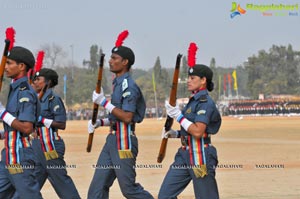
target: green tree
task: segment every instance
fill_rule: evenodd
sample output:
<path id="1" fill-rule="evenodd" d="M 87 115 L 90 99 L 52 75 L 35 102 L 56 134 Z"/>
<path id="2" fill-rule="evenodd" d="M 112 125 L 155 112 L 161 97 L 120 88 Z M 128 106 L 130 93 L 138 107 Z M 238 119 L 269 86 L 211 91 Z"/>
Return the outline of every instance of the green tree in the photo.
<path id="1" fill-rule="evenodd" d="M 159 102 L 164 101 L 169 94 L 171 86 L 169 75 L 166 69 L 162 68 L 159 57 L 157 57 L 156 61 L 153 68 L 155 80 L 156 86 L 157 99 Z M 152 75 L 151 76 L 152 78 Z"/>
<path id="2" fill-rule="evenodd" d="M 180 70 L 177 93 L 177 98 L 185 98 L 189 96 L 190 94 L 190 93 L 187 89 L 187 85 L 188 71 L 189 67 L 188 67 L 186 55 L 182 57 L 182 62 Z M 174 72 L 174 69 L 173 70 Z"/>
<path id="3" fill-rule="evenodd" d="M 216 62 L 215 58 L 212 58 L 210 62 L 209 68 L 210 67 L 213 73 L 213 78 L 212 82 L 214 83 L 214 89 L 210 94 L 211 97 L 215 100 L 217 100 L 219 98 L 218 89 L 218 83 L 219 79 L 218 78 L 218 74 L 216 66 Z"/>
<path id="4" fill-rule="evenodd" d="M 92 45 L 90 48 L 90 60 L 83 60 L 83 65 L 87 65 L 88 67 L 88 71 L 85 71 L 89 73 L 95 74 L 97 75 L 95 80 L 95 85 L 97 80 L 99 68 L 100 62 L 100 54 L 102 54 L 102 49 L 101 47 L 98 54 L 98 45 Z M 109 85 L 108 87 L 107 77 L 109 73 L 108 72 L 106 68 L 104 67 L 102 76 L 101 85 L 105 92 L 110 89 Z M 105 67 L 105 58 L 104 60 L 104 65 Z M 93 87 L 95 90 L 95 86 Z"/>
<path id="5" fill-rule="evenodd" d="M 186 80 L 188 76 L 188 72 L 189 66 L 188 68 L 187 60 L 186 56 L 183 56 L 182 59 L 182 65 L 180 69 L 180 76 L 179 74 L 180 79 L 184 81 L 185 80 Z"/>
<path id="6" fill-rule="evenodd" d="M 248 58 L 248 62 L 245 63 L 245 68 L 248 74 L 248 89 L 253 97 L 256 98 L 260 92 L 266 95 L 275 94 L 294 94 L 298 92 L 299 75 L 299 71 L 298 69 L 300 61 L 298 57 L 299 52 L 293 50 L 291 44 L 287 47 L 283 46 L 279 46 L 273 45 L 268 52 L 263 50 L 259 51 L 257 56 L 253 55 L 254 56 Z"/>
<path id="7" fill-rule="evenodd" d="M 98 46 L 96 45 L 92 45 L 90 48 L 90 56 L 89 69 L 90 69 L 95 72 L 96 70 L 97 72 L 98 67 L 98 63 L 100 55 L 98 53 Z"/>
<path id="8" fill-rule="evenodd" d="M 92 72 L 98 71 L 98 63 L 100 58 L 100 54 L 102 51 L 102 49 L 100 49 L 100 53 L 98 55 L 98 45 L 95 44 L 90 47 L 90 53 L 89 51 L 90 57 L 90 59 L 89 60 L 85 60 L 84 58 L 83 63 L 84 66 L 87 66 L 88 69 L 94 71 Z"/>

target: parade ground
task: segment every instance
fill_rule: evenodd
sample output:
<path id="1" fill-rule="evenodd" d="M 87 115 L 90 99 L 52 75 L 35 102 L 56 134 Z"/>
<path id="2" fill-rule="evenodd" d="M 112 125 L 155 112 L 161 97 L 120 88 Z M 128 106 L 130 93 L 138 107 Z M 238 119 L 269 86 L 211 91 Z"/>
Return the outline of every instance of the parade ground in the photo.
<path id="1" fill-rule="evenodd" d="M 216 172 L 216 177 L 218 184 L 221 199 L 299 199 L 300 197 L 300 125 L 300 117 L 290 117 L 278 116 L 276 117 L 245 117 L 241 118 L 229 117 L 223 117 L 223 122 L 220 130 L 218 134 L 212 137 L 212 142 L 218 151 L 219 165 Z M 180 145 L 180 139 L 169 139 L 166 156 L 161 165 L 156 162 L 161 140 L 161 133 L 165 120 L 164 118 L 160 119 L 145 119 L 142 123 L 137 125 L 136 131 L 139 141 L 139 151 L 136 168 L 137 174 L 137 181 L 156 198 L 161 184 L 170 164 L 172 163 L 175 154 Z M 98 128 L 95 133 L 93 147 L 90 153 L 86 153 L 86 148 L 88 137 L 86 120 L 74 120 L 67 122 L 67 129 L 59 132 L 66 144 L 65 160 L 66 160 L 69 174 L 73 179 L 82 198 L 86 198 L 88 189 L 90 183 L 95 169 L 95 165 L 99 154 L 105 142 L 106 137 L 109 131 L 108 127 Z M 41 191 L 45 199 L 51 199 L 58 198 L 50 184 L 47 182 Z M 118 182 L 116 180 L 110 191 L 110 199 L 116 199 L 124 198 L 118 186 Z M 189 185 L 179 197 L 181 199 L 194 199 L 192 183 Z M 179 125 L 174 121 L 173 129 L 178 129 Z M 3 141 L 0 146 L 3 148 Z"/>

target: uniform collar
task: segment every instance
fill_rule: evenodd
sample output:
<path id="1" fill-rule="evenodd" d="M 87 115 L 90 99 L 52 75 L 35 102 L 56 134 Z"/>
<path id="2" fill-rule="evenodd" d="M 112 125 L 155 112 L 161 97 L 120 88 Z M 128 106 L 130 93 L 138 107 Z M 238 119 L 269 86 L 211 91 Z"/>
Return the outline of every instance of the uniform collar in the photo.
<path id="1" fill-rule="evenodd" d="M 208 93 L 207 89 L 203 90 L 198 91 L 195 95 L 194 93 L 193 97 L 196 101 L 197 100 L 203 95 L 207 95 Z"/>
<path id="2" fill-rule="evenodd" d="M 52 88 L 48 88 L 50 89 L 47 89 L 42 98 L 41 101 L 43 101 L 48 98 L 48 96 L 52 94 Z"/>
<path id="3" fill-rule="evenodd" d="M 113 84 L 121 84 L 122 83 L 124 79 L 128 78 L 130 76 L 129 72 L 127 72 L 122 75 L 118 77 L 117 77 L 113 80 Z"/>
<path id="4" fill-rule="evenodd" d="M 20 84 L 24 82 L 28 82 L 28 80 L 27 76 L 23 76 L 25 77 L 22 77 L 16 80 L 11 83 L 11 88 L 13 89 L 17 88 Z"/>

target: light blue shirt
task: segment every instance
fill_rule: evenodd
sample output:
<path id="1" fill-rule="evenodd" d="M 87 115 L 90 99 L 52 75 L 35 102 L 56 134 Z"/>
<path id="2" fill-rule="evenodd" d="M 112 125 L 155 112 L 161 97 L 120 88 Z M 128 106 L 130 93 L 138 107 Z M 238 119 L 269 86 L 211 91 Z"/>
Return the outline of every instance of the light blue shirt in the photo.
<path id="1" fill-rule="evenodd" d="M 114 86 L 113 92 L 111 96 L 111 103 L 118 108 L 119 108 L 125 111 L 132 112 L 134 113 L 133 122 L 140 122 L 143 120 L 145 113 L 146 106 L 144 98 L 140 89 L 134 81 L 128 72 L 119 77 L 116 77 L 113 82 L 113 88 Z M 118 121 L 118 120 L 114 115 L 110 114 L 108 118 L 112 121 Z"/>

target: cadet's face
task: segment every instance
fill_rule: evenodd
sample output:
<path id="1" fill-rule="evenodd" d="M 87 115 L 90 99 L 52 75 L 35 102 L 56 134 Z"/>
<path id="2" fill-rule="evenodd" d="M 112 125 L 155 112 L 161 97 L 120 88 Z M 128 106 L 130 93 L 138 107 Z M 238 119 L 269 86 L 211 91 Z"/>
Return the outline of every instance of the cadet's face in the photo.
<path id="1" fill-rule="evenodd" d="M 187 87 L 188 91 L 196 91 L 202 88 L 203 88 L 204 85 L 202 84 L 205 83 L 206 79 L 205 81 L 205 77 L 201 78 L 198 76 L 188 76 L 187 85 L 188 89 Z"/>
<path id="2" fill-rule="evenodd" d="M 33 82 L 35 90 L 37 91 L 35 92 L 40 92 L 44 87 L 46 83 L 45 82 L 45 77 L 41 76 L 39 76 L 35 78 Z"/>
<path id="3" fill-rule="evenodd" d="M 20 77 L 21 76 L 20 72 L 21 74 L 21 67 L 26 67 L 25 64 L 21 63 L 17 63 L 16 61 L 9 59 L 7 59 L 5 67 L 6 76 L 13 79 L 16 78 Z"/>
<path id="4" fill-rule="evenodd" d="M 127 73 L 127 65 L 128 61 L 127 59 L 123 59 L 120 55 L 112 53 L 111 57 L 109 61 L 110 69 L 110 71 L 116 74 L 116 76 L 118 76 L 124 74 L 126 71 Z"/>

